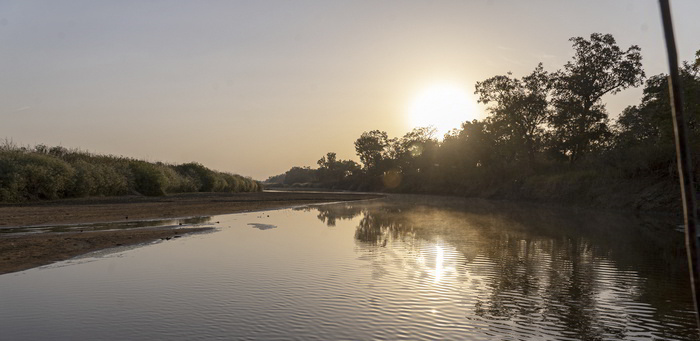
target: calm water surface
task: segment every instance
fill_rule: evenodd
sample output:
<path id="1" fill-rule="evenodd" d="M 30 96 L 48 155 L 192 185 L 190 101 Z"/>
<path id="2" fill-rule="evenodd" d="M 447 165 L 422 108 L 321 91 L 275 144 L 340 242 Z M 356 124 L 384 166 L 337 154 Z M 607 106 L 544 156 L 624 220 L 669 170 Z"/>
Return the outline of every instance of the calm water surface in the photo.
<path id="1" fill-rule="evenodd" d="M 0 276 L 0 340 L 89 340 L 298 339 L 304 340 L 355 339 L 556 340 L 697 340 L 681 233 L 674 230 L 674 220 L 568 210 L 554 210 L 510 204 L 416 196 L 394 197 L 387 199 L 211 217 L 217 222 L 217 231 L 136 248 L 102 252 L 45 267 Z"/>

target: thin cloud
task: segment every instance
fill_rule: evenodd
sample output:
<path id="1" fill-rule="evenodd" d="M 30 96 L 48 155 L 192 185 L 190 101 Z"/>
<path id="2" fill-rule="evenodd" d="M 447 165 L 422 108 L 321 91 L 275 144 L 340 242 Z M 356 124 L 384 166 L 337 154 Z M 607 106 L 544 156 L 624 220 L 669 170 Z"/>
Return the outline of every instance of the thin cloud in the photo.
<path id="1" fill-rule="evenodd" d="M 512 64 L 519 65 L 523 65 L 523 63 L 517 60 L 509 58 L 504 56 L 500 56 L 502 60 Z"/>
<path id="2" fill-rule="evenodd" d="M 22 106 L 24 107 L 20 107 L 13 110 L 11 111 L 14 113 L 22 112 L 30 109 L 32 107 L 28 106 Z"/>

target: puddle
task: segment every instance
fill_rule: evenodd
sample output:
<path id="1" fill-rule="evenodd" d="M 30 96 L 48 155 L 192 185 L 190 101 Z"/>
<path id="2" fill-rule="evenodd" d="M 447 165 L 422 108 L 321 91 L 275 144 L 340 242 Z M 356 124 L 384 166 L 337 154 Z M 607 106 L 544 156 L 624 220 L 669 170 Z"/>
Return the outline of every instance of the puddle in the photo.
<path id="1" fill-rule="evenodd" d="M 275 225 L 266 224 L 258 223 L 250 223 L 247 225 L 249 225 L 260 230 L 267 230 L 277 228 L 277 226 Z"/>

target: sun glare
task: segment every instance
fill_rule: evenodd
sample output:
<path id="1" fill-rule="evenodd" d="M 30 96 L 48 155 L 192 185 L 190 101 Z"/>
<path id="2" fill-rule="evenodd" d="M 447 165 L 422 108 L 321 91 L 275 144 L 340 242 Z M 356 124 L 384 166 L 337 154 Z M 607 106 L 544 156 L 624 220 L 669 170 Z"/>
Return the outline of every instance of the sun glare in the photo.
<path id="1" fill-rule="evenodd" d="M 459 128 L 464 121 L 475 119 L 475 104 L 469 94 L 462 88 L 456 85 L 448 84 L 436 84 L 425 89 L 417 95 L 409 107 L 408 111 L 410 124 L 412 128 L 419 127 L 433 126 L 437 131 L 437 137 L 441 139 L 445 133 L 455 128 Z"/>

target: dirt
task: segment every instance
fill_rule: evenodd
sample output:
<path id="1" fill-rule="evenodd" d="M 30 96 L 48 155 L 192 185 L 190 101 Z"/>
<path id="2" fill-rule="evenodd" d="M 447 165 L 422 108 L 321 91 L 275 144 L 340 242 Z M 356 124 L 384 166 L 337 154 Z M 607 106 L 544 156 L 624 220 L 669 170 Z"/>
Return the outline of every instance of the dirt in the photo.
<path id="1" fill-rule="evenodd" d="M 136 196 L 89 198 L 39 202 L 24 204 L 0 204 L 0 227 L 48 225 L 123 221 L 212 215 L 280 208 L 316 203 L 369 199 L 381 197 L 375 194 L 302 192 L 287 193 L 283 192 L 229 193 L 200 193 L 155 197 L 144 197 Z M 24 234 L 0 234 L 0 274 L 10 273 L 48 264 L 98 250 L 114 247 L 141 244 L 163 239 L 167 240 L 199 232 L 211 230 L 211 228 L 151 228 L 143 229 L 79 232 L 55 232 Z"/>
<path id="2" fill-rule="evenodd" d="M 0 236 L 0 274 L 14 272 L 52 263 L 57 261 L 69 259 L 79 255 L 103 249 L 115 247 L 142 244 L 158 240 L 169 240 L 173 238 L 178 238 L 191 233 L 212 230 L 212 228 L 184 228 L 178 229 L 127 230 L 94 232 L 46 233 L 37 234 Z"/>

